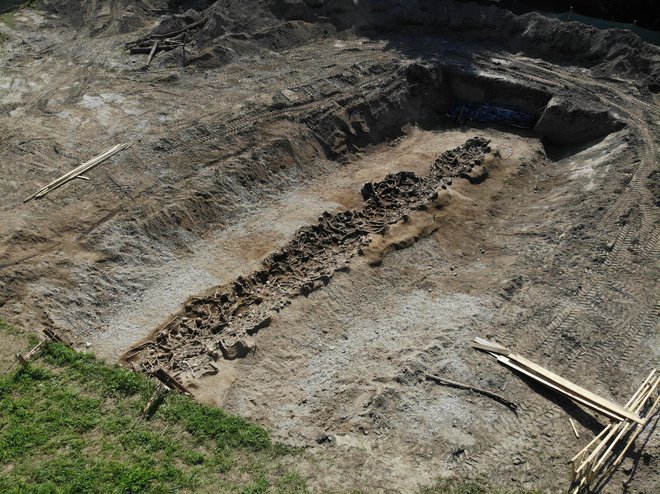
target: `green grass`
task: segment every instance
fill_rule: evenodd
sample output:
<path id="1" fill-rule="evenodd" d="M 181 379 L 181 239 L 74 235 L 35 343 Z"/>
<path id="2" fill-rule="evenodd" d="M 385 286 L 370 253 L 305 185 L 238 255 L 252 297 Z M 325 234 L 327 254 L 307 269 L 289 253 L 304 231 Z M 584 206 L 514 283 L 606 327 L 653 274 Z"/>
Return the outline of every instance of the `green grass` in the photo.
<path id="1" fill-rule="evenodd" d="M 304 455 L 304 451 L 273 442 L 267 431 L 241 418 L 174 393 L 167 394 L 155 413 L 147 420 L 140 420 L 141 411 L 155 390 L 155 381 L 143 375 L 101 363 L 91 354 L 77 353 L 63 345 L 52 343 L 46 346 L 41 356 L 25 368 L 16 365 L 12 358 L 17 346 L 33 346 L 39 338 L 12 328 L 0 319 L 0 336 L 10 348 L 0 356 L 4 369 L 11 360 L 14 368 L 0 376 L 0 494 L 51 493 L 227 493 L 250 494 L 305 494 L 311 492 L 304 477 L 287 467 Z M 434 486 L 421 490 L 419 494 L 523 494 L 491 488 L 486 481 L 463 482 L 442 481 Z"/>
<path id="2" fill-rule="evenodd" d="M 544 494 L 540 491 L 534 490 L 519 490 L 515 491 L 499 489 L 490 485 L 488 481 L 484 480 L 473 480 L 469 481 L 453 479 L 454 480 L 441 480 L 434 486 L 425 488 L 420 491 L 420 494 Z"/>
<path id="3" fill-rule="evenodd" d="M 145 404 L 155 388 L 155 383 L 144 376 L 121 368 L 111 368 L 97 361 L 92 355 L 77 353 L 60 344 L 49 344 L 38 361 L 0 378 L 0 493 L 154 493 L 187 492 L 284 493 L 308 492 L 304 479 L 280 465 L 282 459 L 300 452 L 273 443 L 267 431 L 244 420 L 215 408 L 198 404 L 181 395 L 169 394 L 149 422 L 138 420 Z"/>

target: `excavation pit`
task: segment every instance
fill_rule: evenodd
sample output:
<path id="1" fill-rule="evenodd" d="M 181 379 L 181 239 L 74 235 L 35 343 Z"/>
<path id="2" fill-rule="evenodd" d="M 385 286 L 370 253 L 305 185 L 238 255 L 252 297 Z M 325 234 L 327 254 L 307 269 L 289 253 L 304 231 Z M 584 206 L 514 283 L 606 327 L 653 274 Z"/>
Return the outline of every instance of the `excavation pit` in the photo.
<path id="1" fill-rule="evenodd" d="M 318 490 L 342 486 L 374 492 L 412 492 L 441 475 L 474 478 L 485 475 L 507 488 L 563 489 L 567 460 L 577 448 L 566 414 L 574 419 L 583 439 L 598 428 L 597 417 L 540 393 L 469 348 L 474 335 L 493 339 L 615 401 L 630 395 L 653 355 L 657 237 L 654 182 L 657 106 L 647 89 L 655 76 L 647 61 L 655 52 L 620 33 L 608 37 L 530 16 L 522 19 L 490 8 L 473 17 L 464 5 L 427 6 L 424 16 L 411 7 L 368 11 L 371 2 L 337 2 L 337 11 L 321 2 L 277 2 L 263 15 L 247 15 L 242 2 L 217 2 L 203 11 L 161 15 L 98 1 L 74 12 L 68 3 L 53 1 L 58 15 L 25 9 L 16 14 L 16 25 L 26 32 L 9 39 L 0 77 L 1 120 L 9 129 L 0 157 L 12 170 L 0 178 L 5 200 L 0 218 L 0 315 L 17 325 L 57 330 L 77 347 L 145 372 L 161 367 L 182 381 L 197 398 L 265 425 L 278 440 L 309 448 L 296 465 Z M 39 187 L 114 144 L 127 141 L 134 144 L 90 174 L 22 207 L 22 200 Z M 157 24 L 183 29 L 193 23 L 183 66 L 180 46 L 157 53 L 147 68 L 147 53 L 130 54 L 124 46 L 160 33 Z M 492 390 L 520 405 L 518 417 L 500 403 L 468 391 L 444 388 L 422 379 L 426 372 Z M 584 41 L 560 66 L 551 51 Z M 638 475 L 638 490 L 652 489 L 652 474 Z M 393 11 L 406 27 L 395 30 Z"/>

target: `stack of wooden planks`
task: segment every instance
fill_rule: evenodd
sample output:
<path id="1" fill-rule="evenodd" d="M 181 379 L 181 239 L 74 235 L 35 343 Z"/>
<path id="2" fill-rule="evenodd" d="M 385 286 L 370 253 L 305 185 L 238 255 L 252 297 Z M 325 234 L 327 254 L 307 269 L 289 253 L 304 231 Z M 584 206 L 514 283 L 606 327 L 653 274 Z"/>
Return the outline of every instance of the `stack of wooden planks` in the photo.
<path id="1" fill-rule="evenodd" d="M 597 483 L 608 477 L 623 461 L 628 451 L 637 437 L 648 423 L 652 416 L 657 412 L 660 405 L 660 396 L 657 391 L 660 384 L 660 375 L 654 369 L 628 402 L 626 407 L 643 416 L 641 423 L 626 418 L 621 421 L 613 421 L 607 426 L 571 460 L 571 471 L 574 487 L 573 494 L 577 494 L 583 491 L 589 491 Z"/>
<path id="2" fill-rule="evenodd" d="M 585 406 L 610 418 L 610 424 L 571 460 L 573 487 L 572 494 L 588 491 L 597 483 L 605 480 L 620 465 L 634 441 L 660 407 L 660 398 L 658 394 L 660 383 L 660 375 L 654 369 L 625 406 L 621 406 L 607 399 L 597 395 L 573 383 L 496 343 L 480 338 L 475 338 L 472 346 L 489 353 L 497 358 L 498 362 L 531 378 Z"/>
<path id="3" fill-rule="evenodd" d="M 486 351 L 495 356 L 500 363 L 523 374 L 589 408 L 615 420 L 621 420 L 628 419 L 641 424 L 641 420 L 633 410 L 621 406 L 591 392 L 569 381 L 523 357 L 512 353 L 506 348 L 500 345 L 481 338 L 476 338 L 473 344 L 475 348 Z"/>
<path id="4" fill-rule="evenodd" d="M 50 183 L 25 199 L 24 202 L 25 203 L 33 199 L 38 199 L 68 182 L 77 178 L 87 178 L 82 176 L 83 174 L 109 158 L 119 152 L 130 147 L 133 143 L 125 143 L 114 146 L 107 151 L 82 164 L 69 172 Z"/>

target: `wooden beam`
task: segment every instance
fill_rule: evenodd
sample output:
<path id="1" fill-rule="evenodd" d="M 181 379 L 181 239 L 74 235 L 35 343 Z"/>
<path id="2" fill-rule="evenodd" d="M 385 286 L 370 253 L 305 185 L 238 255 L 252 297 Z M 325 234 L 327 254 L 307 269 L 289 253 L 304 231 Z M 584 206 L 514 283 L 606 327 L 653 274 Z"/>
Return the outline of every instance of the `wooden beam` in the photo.
<path id="1" fill-rule="evenodd" d="M 167 386 L 171 387 L 176 389 L 182 393 L 192 396 L 192 393 L 176 379 L 168 373 L 162 368 L 158 368 L 154 370 L 153 375 Z"/>
<path id="2" fill-rule="evenodd" d="M 622 417 L 628 418 L 641 424 L 641 419 L 634 413 L 613 402 L 591 392 L 567 380 L 537 364 L 521 356 L 509 353 L 508 358 L 537 374 L 554 383 L 561 388 L 569 390 L 575 395 L 579 396 L 585 400 L 596 404 Z"/>
<path id="3" fill-rule="evenodd" d="M 132 145 L 132 143 L 125 143 L 114 146 L 107 151 L 99 155 L 84 163 L 58 178 L 49 184 L 43 187 L 38 191 L 26 198 L 23 203 L 25 203 L 33 199 L 38 199 L 68 182 L 76 178 L 109 158 L 122 150 L 126 149 Z"/>
<path id="4" fill-rule="evenodd" d="M 149 66 L 154 57 L 159 44 L 159 40 L 155 40 L 151 49 L 147 62 L 147 67 Z"/>
<path id="5" fill-rule="evenodd" d="M 478 337 L 476 337 L 473 341 L 472 347 L 495 354 L 500 355 L 507 355 L 511 352 L 509 349 L 501 345 L 491 341 Z"/>
<path id="6" fill-rule="evenodd" d="M 590 401 L 555 383 L 512 361 L 507 357 L 501 355 L 497 357 L 499 362 L 519 372 L 558 392 L 567 396 L 573 400 L 586 406 L 612 419 L 620 421 L 626 418 L 610 410 Z"/>

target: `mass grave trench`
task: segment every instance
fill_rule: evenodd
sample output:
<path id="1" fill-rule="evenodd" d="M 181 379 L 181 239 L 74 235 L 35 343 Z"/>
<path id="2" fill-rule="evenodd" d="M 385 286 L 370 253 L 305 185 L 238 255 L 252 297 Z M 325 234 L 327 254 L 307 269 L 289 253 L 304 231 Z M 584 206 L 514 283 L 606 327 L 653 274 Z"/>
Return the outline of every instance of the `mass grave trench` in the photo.
<path id="1" fill-rule="evenodd" d="M 374 238 L 384 235 L 392 225 L 407 221 L 414 212 L 441 209 L 445 206 L 443 195 L 453 179 L 462 178 L 479 185 L 488 175 L 488 164 L 504 157 L 490 147 L 487 139 L 476 137 L 467 140 L 463 145 L 441 154 L 424 177 L 408 171 L 388 174 L 381 182 L 366 183 L 362 188 L 363 207 L 334 213 L 324 212 L 316 224 L 299 229 L 288 244 L 263 260 L 262 269 L 188 299 L 182 307 L 141 342 L 127 351 L 121 360 L 136 369 L 151 372 L 161 368 L 188 383 L 218 372 L 217 360 L 242 358 L 255 349 L 254 334 L 269 325 L 273 315 L 282 310 L 297 296 L 306 296 L 328 284 L 335 272 L 349 271 L 352 257 L 363 254 Z M 401 79 L 382 91 L 344 102 L 351 104 L 342 108 L 320 109 L 299 118 L 320 142 L 327 158 L 346 160 L 354 149 L 389 141 L 401 135 L 403 126 L 410 123 L 429 126 L 464 125 L 512 127 L 514 132 L 541 139 L 549 146 L 567 148 L 584 145 L 625 125 L 617 116 L 592 99 L 559 94 L 508 77 L 452 66 L 415 63 L 399 69 Z M 436 230 L 420 228 L 412 241 Z M 399 248 L 411 245 L 405 242 Z"/>

